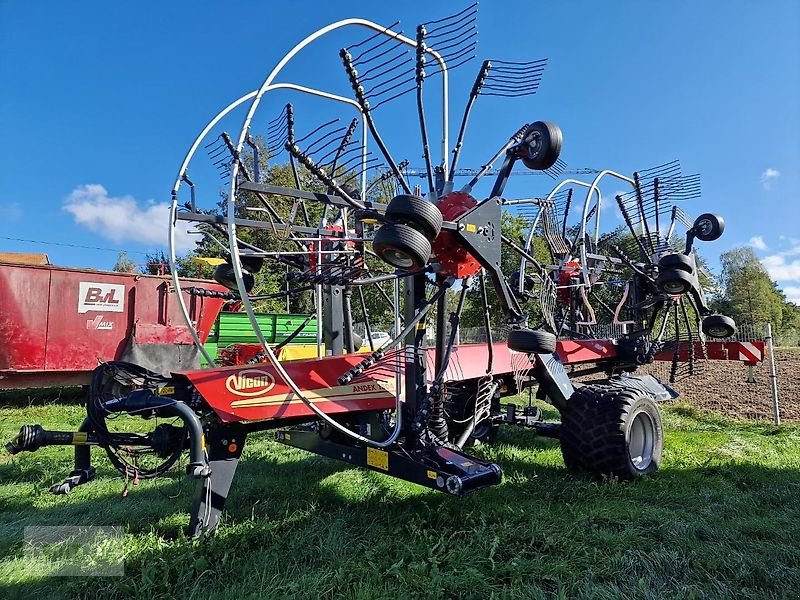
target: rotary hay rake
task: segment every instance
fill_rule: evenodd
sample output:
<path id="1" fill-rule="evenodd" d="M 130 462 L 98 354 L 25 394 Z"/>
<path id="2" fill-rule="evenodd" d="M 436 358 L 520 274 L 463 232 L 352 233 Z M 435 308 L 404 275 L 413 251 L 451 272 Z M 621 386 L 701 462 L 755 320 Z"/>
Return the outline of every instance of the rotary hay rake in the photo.
<path id="1" fill-rule="evenodd" d="M 169 244 L 174 288 L 183 288 L 176 266 L 176 228 L 188 222 L 225 250 L 226 262 L 215 269 L 214 278 L 232 291 L 222 296 L 240 301 L 261 343 L 256 349 L 234 354 L 240 364 L 217 366 L 194 337 L 211 368 L 161 374 L 127 363 L 104 363 L 94 372 L 84 421 L 77 432 L 55 432 L 29 424 L 6 447 L 12 453 L 58 444 L 75 445 L 75 470 L 51 491 L 63 494 L 93 478 L 90 447 L 100 446 L 127 481 L 161 476 L 188 451 L 187 475 L 201 480 L 192 511 L 189 535 L 215 531 L 249 433 L 274 428 L 280 442 L 458 496 L 501 482 L 501 467 L 467 454 L 463 449 L 476 442 L 491 442 L 502 423 L 525 426 L 559 439 L 567 468 L 633 480 L 658 469 L 663 435 L 657 402 L 676 395 L 654 377 L 633 375 L 639 365 L 663 358 L 691 366 L 703 351 L 705 337 L 729 337 L 736 329 L 729 317 L 711 314 L 704 300 L 693 242 L 720 237 L 724 223 L 708 213 L 691 222 L 676 203 L 699 196 L 699 178 L 682 176 L 677 161 L 627 176 L 607 170 L 592 172 L 592 180 L 564 179 L 544 198 L 507 198 L 504 191 L 515 164 L 558 178 L 568 170 L 561 158 L 562 131 L 544 120 L 521 124 L 465 186 L 456 186 L 457 167 L 474 103 L 482 96 L 520 97 L 537 92 L 546 61 L 483 61 L 471 88 L 450 159 L 448 110 L 450 74 L 475 58 L 477 4 L 454 15 L 418 26 L 414 38 L 363 19 L 340 20 L 308 36 L 283 57 L 258 89 L 234 101 L 211 120 L 191 145 L 173 186 Z M 264 298 L 313 292 L 318 323 L 317 358 L 281 362 L 279 349 L 266 343 L 252 306 Z M 340 56 L 352 97 L 278 80 L 298 52 L 319 39 L 343 29 L 369 32 L 366 38 L 341 49 Z M 380 107 L 413 96 L 425 163 L 425 194 L 409 186 L 408 161 L 396 161 L 377 126 Z M 356 118 L 342 125 L 336 118 L 297 132 L 295 105 L 274 106 L 263 136 L 250 135 L 261 109 L 278 91 L 355 111 Z M 375 289 L 391 309 L 395 337 L 383 348 L 374 347 L 363 290 Z M 222 210 L 198 205 L 199 184 L 188 173 L 200 169 L 203 146 L 224 183 Z M 627 230 L 601 234 L 601 181 L 618 179 L 631 189 L 615 198 Z M 480 299 L 486 336 L 485 344 L 455 344 L 469 289 Z M 535 406 L 500 405 L 502 397 L 533 389 L 561 412 L 561 423 L 545 423 Z M 439 78 L 441 157 L 435 164 L 429 142 L 428 82 Z M 254 295 L 255 273 L 271 262 L 286 268 L 286 292 Z M 293 185 L 266 183 L 265 170 L 285 151 Z M 489 293 L 495 294 L 508 326 L 507 342 L 493 340 Z M 237 107 L 248 108 L 237 137 L 211 134 Z M 504 210 L 524 219 L 527 230 L 519 241 L 502 234 Z M 369 352 L 356 353 L 363 342 L 354 331 L 353 297 L 358 299 Z M 571 382 L 565 365 L 598 378 L 585 386 Z M 519 269 L 509 276 L 501 271 L 501 259 L 510 253 L 519 258 Z M 550 265 L 535 258 L 534 240 L 545 240 Z M 426 348 L 427 321 L 431 320 L 436 344 Z M 489 172 L 496 175 L 487 191 L 476 192 Z M 181 294 L 175 295 L 188 324 L 192 325 Z M 684 248 L 676 242 L 678 229 L 686 231 Z M 190 289 L 196 296 L 221 293 Z M 574 192 L 586 190 L 582 204 Z"/>

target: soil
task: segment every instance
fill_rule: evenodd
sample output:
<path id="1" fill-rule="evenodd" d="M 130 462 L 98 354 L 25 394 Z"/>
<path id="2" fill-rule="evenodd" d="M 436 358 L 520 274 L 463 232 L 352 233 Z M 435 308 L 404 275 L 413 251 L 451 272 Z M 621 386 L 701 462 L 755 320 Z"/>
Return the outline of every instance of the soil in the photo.
<path id="1" fill-rule="evenodd" d="M 680 399 L 701 409 L 715 412 L 728 417 L 751 420 L 773 420 L 774 413 L 769 362 L 766 361 L 752 368 L 753 379 L 749 381 L 748 367 L 744 363 L 733 361 L 706 361 L 699 363 L 694 374 L 680 378 L 671 386 L 682 395 Z M 777 349 L 775 355 L 779 407 L 782 421 L 800 421 L 800 349 Z M 663 382 L 669 382 L 671 362 L 652 364 L 640 371 L 654 374 Z"/>

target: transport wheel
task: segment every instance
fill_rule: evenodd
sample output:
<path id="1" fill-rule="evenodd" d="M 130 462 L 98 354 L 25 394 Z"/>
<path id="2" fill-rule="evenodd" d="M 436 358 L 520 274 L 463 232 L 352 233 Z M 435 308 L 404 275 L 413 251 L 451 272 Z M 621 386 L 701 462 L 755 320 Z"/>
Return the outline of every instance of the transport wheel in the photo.
<path id="1" fill-rule="evenodd" d="M 230 263 L 224 263 L 217 266 L 214 271 L 212 277 L 216 282 L 233 291 L 237 291 L 238 289 L 233 267 Z M 244 267 L 242 275 L 246 291 L 249 293 L 253 288 L 255 284 L 255 277 Z"/>
<path id="2" fill-rule="evenodd" d="M 264 264 L 264 258 L 260 256 L 244 255 L 240 255 L 240 261 L 244 269 L 245 269 L 251 273 L 255 273 L 259 272 L 262 268 Z"/>
<path id="3" fill-rule="evenodd" d="M 544 331 L 536 331 L 528 329 L 518 329 L 509 331 L 507 343 L 509 349 L 520 352 L 526 353 L 549 354 L 555 352 L 557 339 L 554 334 Z"/>
<path id="4" fill-rule="evenodd" d="M 427 238 L 420 232 L 407 225 L 392 223 L 386 223 L 379 228 L 373 239 L 373 250 L 383 261 L 400 270 L 413 271 L 422 269 L 428 262 L 431 252 L 431 245 Z"/>
<path id="5" fill-rule="evenodd" d="M 521 157 L 525 166 L 532 170 L 544 170 L 553 166 L 557 160 L 561 151 L 563 136 L 560 128 L 552 122 L 538 121 L 529 126 L 524 139 L 524 152 Z"/>
<path id="6" fill-rule="evenodd" d="M 689 291 L 693 285 L 693 280 L 690 274 L 683 270 L 670 269 L 661 272 L 656 279 L 656 287 L 660 290 L 667 294 L 674 295 L 680 295 Z"/>
<path id="7" fill-rule="evenodd" d="M 702 329 L 703 333 L 712 338 L 720 339 L 721 338 L 728 338 L 734 336 L 736 332 L 736 328 L 735 321 L 731 318 L 724 315 L 708 315 L 702 319 Z"/>
<path id="8" fill-rule="evenodd" d="M 393 198 L 386 207 L 385 216 L 390 222 L 407 225 L 419 231 L 430 241 L 436 238 L 441 230 L 443 221 L 443 217 L 438 207 L 428 200 L 412 195 L 402 194 Z"/>
<path id="9" fill-rule="evenodd" d="M 465 447 L 473 446 L 477 444 L 490 444 L 496 439 L 501 425 L 497 423 L 493 423 L 491 419 L 485 419 L 476 425 L 472 433 L 465 444 Z"/>
<path id="10" fill-rule="evenodd" d="M 560 438 L 562 454 L 567 468 L 572 471 L 583 471 L 598 476 L 614 476 L 624 480 L 633 480 L 656 471 L 661 463 L 663 447 L 663 430 L 660 412 L 657 404 L 652 398 L 636 390 L 599 385 L 587 385 L 576 390 L 569 400 L 563 412 Z"/>
<path id="11" fill-rule="evenodd" d="M 725 226 L 723 218 L 721 216 L 709 213 L 698 216 L 693 225 L 696 237 L 703 241 L 713 241 L 717 239 L 723 234 Z"/>
<path id="12" fill-rule="evenodd" d="M 659 261 L 659 267 L 662 269 L 667 269 L 680 270 L 692 273 L 694 269 L 692 259 L 687 255 L 680 253 L 673 253 L 661 257 Z"/>

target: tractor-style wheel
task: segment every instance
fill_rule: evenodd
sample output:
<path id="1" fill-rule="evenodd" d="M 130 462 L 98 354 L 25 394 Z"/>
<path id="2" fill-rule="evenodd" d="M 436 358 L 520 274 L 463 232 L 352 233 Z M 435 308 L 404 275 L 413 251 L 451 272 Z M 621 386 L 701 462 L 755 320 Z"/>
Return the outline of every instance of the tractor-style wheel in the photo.
<path id="1" fill-rule="evenodd" d="M 674 253 L 662 256 L 659 261 L 659 267 L 664 270 L 669 269 L 680 270 L 692 273 L 694 269 L 693 260 L 687 255 L 680 253 Z"/>
<path id="2" fill-rule="evenodd" d="M 733 337 L 736 332 L 736 328 L 735 321 L 731 318 L 724 315 L 708 315 L 702 319 L 702 332 L 709 337 L 717 339 L 728 338 Z"/>
<path id="3" fill-rule="evenodd" d="M 660 412 L 657 404 L 652 398 L 636 390 L 598 385 L 589 385 L 576 389 L 563 411 L 560 439 L 562 453 L 567 468 L 572 471 L 582 471 L 598 476 L 614 476 L 624 480 L 633 480 L 656 471 L 661 463 L 663 447 L 663 430 Z"/>
<path id="4" fill-rule="evenodd" d="M 418 230 L 430 241 L 434 240 L 441 230 L 443 221 L 442 214 L 437 206 L 425 199 L 414 195 L 402 194 L 393 198 L 387 206 L 385 213 L 387 220 L 393 223 L 404 224 Z"/>
<path id="5" fill-rule="evenodd" d="M 544 331 L 537 331 L 526 329 L 518 329 L 509 331 L 507 342 L 508 347 L 512 350 L 529 354 L 533 353 L 542 354 L 550 354 L 556 351 L 556 344 L 557 340 L 556 336 L 551 333 Z"/>
<path id="6" fill-rule="evenodd" d="M 661 272 L 656 279 L 656 287 L 663 292 L 670 295 L 681 295 L 688 292 L 693 287 L 693 279 L 689 273 L 683 270 L 670 269 Z"/>
<path id="7" fill-rule="evenodd" d="M 697 238 L 702 241 L 713 241 L 719 238 L 723 234 L 725 226 L 723 218 L 721 216 L 709 213 L 698 216 L 693 225 L 693 229 Z"/>
<path id="8" fill-rule="evenodd" d="M 240 254 L 240 261 L 244 269 L 245 269 L 251 273 L 256 273 L 260 271 L 263 267 L 264 263 L 264 258 L 261 256 L 248 255 L 244 255 Z"/>
<path id="9" fill-rule="evenodd" d="M 373 250 L 383 261 L 398 269 L 406 271 L 413 271 L 423 269 L 430 258 L 431 246 L 427 238 L 420 232 L 407 225 L 391 223 L 385 223 L 376 233 L 373 240 Z"/>
<path id="10" fill-rule="evenodd" d="M 560 128 L 552 122 L 538 121 L 530 125 L 527 130 L 523 141 L 521 158 L 525 166 L 532 170 L 544 170 L 550 168 L 556 163 L 561 151 L 563 136 Z"/>

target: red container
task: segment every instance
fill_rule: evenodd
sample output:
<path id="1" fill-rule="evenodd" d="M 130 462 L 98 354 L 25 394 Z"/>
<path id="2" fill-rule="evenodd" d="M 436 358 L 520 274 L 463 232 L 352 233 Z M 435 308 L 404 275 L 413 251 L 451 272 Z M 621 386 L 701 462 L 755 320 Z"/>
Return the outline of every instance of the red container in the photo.
<path id="1" fill-rule="evenodd" d="M 0 263 L 0 388 L 40 387 L 54 385 L 78 385 L 88 383 L 91 371 L 102 361 L 121 359 L 131 344 L 145 348 L 177 346 L 175 352 L 193 344 L 191 334 L 182 317 L 171 279 L 166 277 L 47 266 L 38 266 Z M 202 342 L 206 339 L 221 308 L 223 300 L 193 296 L 184 291 L 183 295 L 193 321 L 197 324 Z M 214 282 L 186 279 L 182 286 L 227 291 Z"/>

